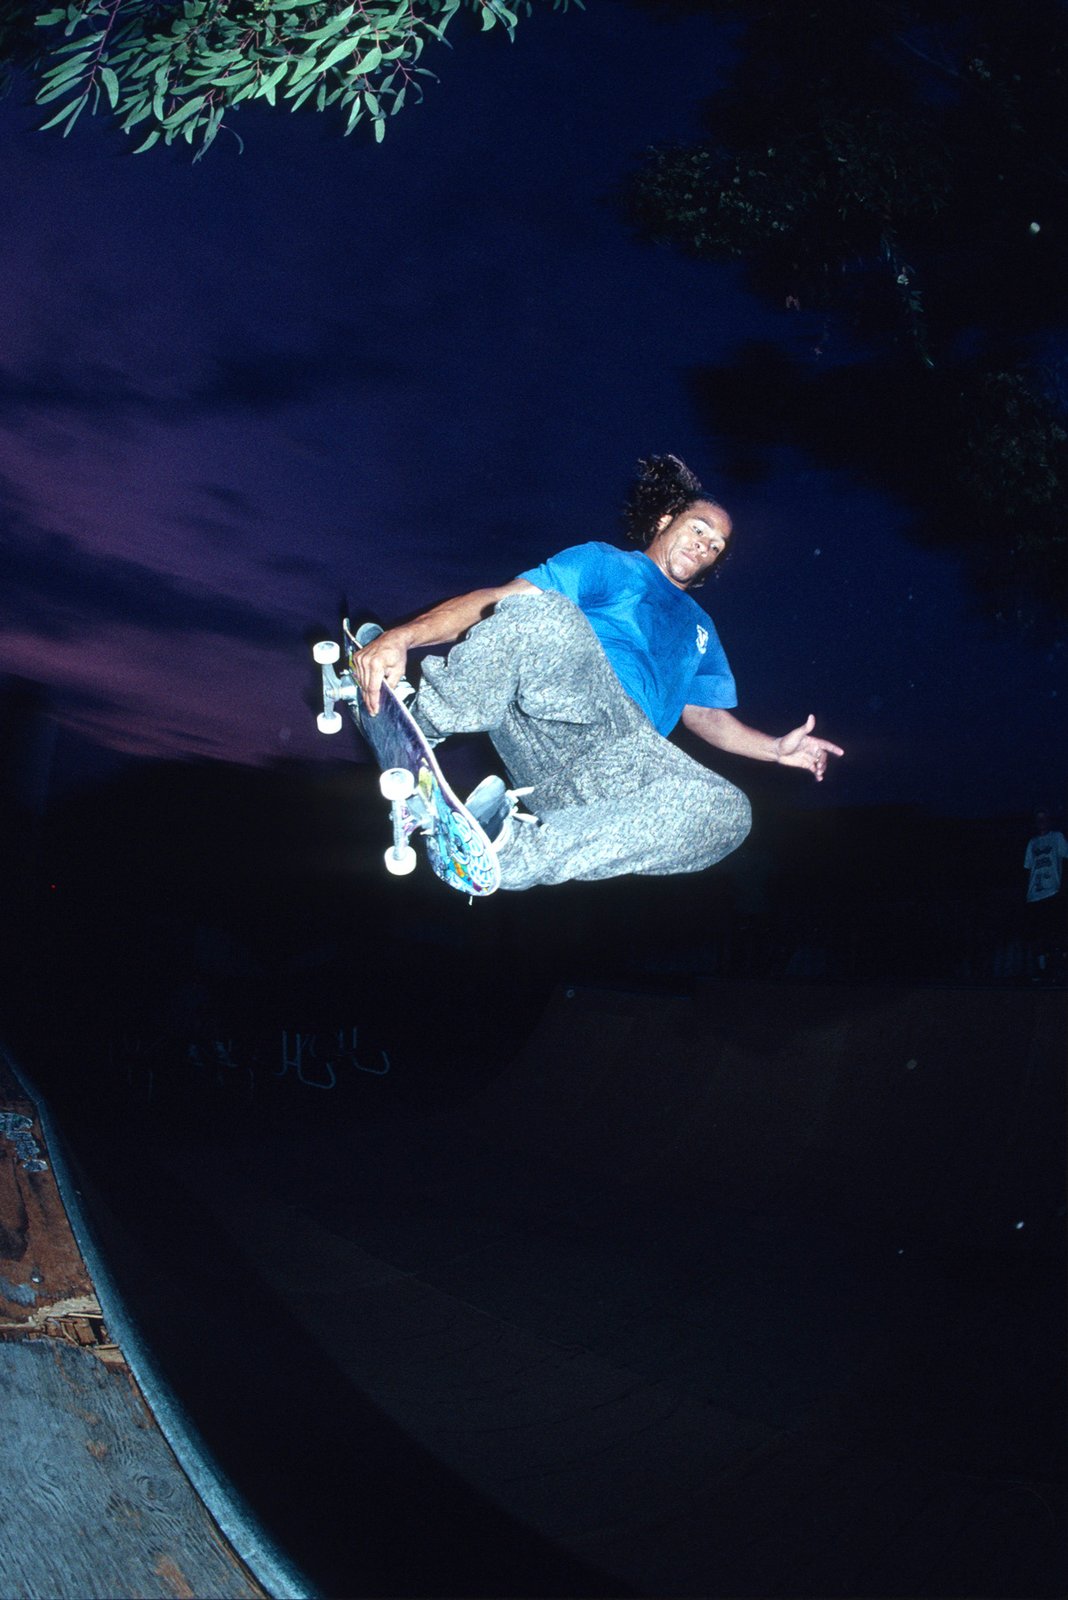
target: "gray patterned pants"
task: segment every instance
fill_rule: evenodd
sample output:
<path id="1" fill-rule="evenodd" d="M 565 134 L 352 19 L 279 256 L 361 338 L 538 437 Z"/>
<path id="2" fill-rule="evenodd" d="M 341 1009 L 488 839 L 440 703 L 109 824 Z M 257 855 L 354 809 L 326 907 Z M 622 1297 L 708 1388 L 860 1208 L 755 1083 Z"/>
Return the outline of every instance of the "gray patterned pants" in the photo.
<path id="1" fill-rule="evenodd" d="M 742 792 L 665 740 L 623 689 L 587 619 L 571 601 L 551 591 L 507 596 L 445 656 L 428 656 L 423 660 L 421 687 L 411 709 L 422 729 L 435 740 L 457 732 L 487 731 L 515 787 L 533 786 L 523 806 L 538 815 L 538 825 L 517 823 L 501 854 L 502 888 L 515 890 L 574 879 L 592 880 L 625 874 L 670 874 L 702 870 L 740 846 L 750 829 L 750 806 Z"/>

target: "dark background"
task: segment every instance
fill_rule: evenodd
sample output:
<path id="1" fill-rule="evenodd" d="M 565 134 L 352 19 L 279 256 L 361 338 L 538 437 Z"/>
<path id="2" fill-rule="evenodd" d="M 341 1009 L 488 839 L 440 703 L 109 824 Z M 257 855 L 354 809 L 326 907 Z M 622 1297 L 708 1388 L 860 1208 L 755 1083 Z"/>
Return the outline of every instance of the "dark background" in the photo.
<path id="1" fill-rule="evenodd" d="M 446 54 L 425 105 L 397 117 L 382 148 L 337 138 L 315 117 L 241 116 L 244 156 L 223 135 L 202 164 L 162 149 L 136 159 L 85 118 L 66 142 L 41 134 L 18 91 L 5 103 L 0 168 L 8 224 L 0 244 L 0 594 L 4 1035 L 53 1101 L 112 1263 L 177 1387 L 255 1502 L 337 1595 L 351 1570 L 353 1439 L 363 1446 L 365 1592 L 504 1592 L 465 1560 L 479 1540 L 522 1592 L 602 1592 L 604 1577 L 561 1570 L 518 1529 L 446 1495 L 400 1434 L 380 1428 L 359 1384 L 366 1325 L 341 1245 L 388 1252 L 396 1229 L 460 1262 L 508 1216 L 507 1249 L 541 1299 L 572 1310 L 556 1266 L 578 1239 L 621 1293 L 634 1270 L 665 1317 L 700 1283 L 699 1382 L 729 1408 L 765 1393 L 776 1426 L 807 1427 L 782 1396 L 810 1390 L 838 1421 L 827 1439 L 883 1458 L 888 1430 L 903 1475 L 945 1470 L 971 1485 L 1019 1478 L 1030 1564 L 1021 1578 L 1013 1520 L 987 1519 L 1005 1556 L 933 1555 L 949 1524 L 931 1512 L 923 1570 L 957 1573 L 955 1590 L 898 1575 L 890 1592 L 1058 1593 L 1063 1376 L 1062 1167 L 1063 1077 L 1011 1032 L 1016 993 L 994 1047 L 925 1080 L 857 1061 L 843 1127 L 876 1128 L 873 1162 L 838 1148 L 868 1223 L 819 1196 L 819 1148 L 809 1193 L 740 1208 L 630 1183 L 625 1140 L 618 1171 L 560 1174 L 552 1147 L 528 1153 L 521 1183 L 501 1152 L 478 1167 L 434 1119 L 473 1103 L 524 1047 L 553 993 L 594 989 L 620 1005 L 696 1000 L 690 1028 L 760 1030 L 753 993 L 787 1039 L 797 1007 L 833 1017 L 827 1037 L 904 991 L 901 1057 L 929 1012 L 951 1042 L 980 991 L 1062 987 L 1063 961 L 1040 968 L 1025 915 L 1023 857 L 1033 807 L 1063 803 L 1063 632 L 997 626 L 957 557 L 916 542 L 904 508 L 792 446 L 773 449 L 769 474 L 734 477 L 690 378 L 755 339 L 780 337 L 782 315 L 746 292 L 741 274 L 633 240 L 612 197 L 646 143 L 693 134 L 732 52 L 731 33 L 700 12 L 666 23 L 632 6 L 593 4 L 584 16 L 535 15 L 508 46 L 498 32 Z M 706 875 L 540 889 L 470 905 L 428 875 L 386 878 L 386 814 L 355 734 L 319 739 L 311 641 L 334 635 L 343 606 L 388 620 L 450 593 L 509 577 L 567 543 L 613 535 L 626 478 L 639 455 L 662 448 L 682 453 L 733 513 L 737 546 L 704 595 L 739 679 L 741 717 L 778 733 L 808 714 L 848 752 L 818 788 L 799 774 L 716 759 L 754 800 L 754 833 L 736 856 Z M 291 1260 L 256 1266 L 260 1237 L 226 1221 L 236 1206 L 293 1202 L 295 1241 L 316 1219 L 338 1250 L 336 1295 L 313 1339 L 286 1311 Z M 762 1538 L 756 1501 L 727 1517 L 745 1571 Z M 759 1180 L 764 1123 L 735 1109 L 738 1148 Z M 448 752 L 457 780 L 481 777 L 493 757 L 475 740 Z M 783 1491 L 806 1538 L 813 1519 L 805 1461 Z M 633 1116 L 632 1159 L 660 1105 L 655 1071 Z M 775 1296 L 797 1340 L 766 1353 L 767 1306 Z M 919 1171 L 949 1173 L 941 1211 L 913 1199 Z M 853 1369 L 829 1372 L 824 1327 L 855 1341 Z M 399 1510 L 415 1482 L 438 1509 L 413 1528 Z M 775 1593 L 829 1593 L 824 1567 L 797 1590 L 786 1559 Z M 723 1388 L 723 1356 L 747 1363 L 745 1400 Z M 454 1514 L 470 1542 L 441 1565 Z M 591 1151 L 614 1100 L 588 1107 Z M 895 1279 L 903 1216 L 908 1216 L 908 1280 Z M 879 1139 L 880 1094 L 899 1120 Z M 987 1109 L 1009 1104 L 1011 1138 Z M 666 1288 L 639 1253 L 675 1272 Z"/>

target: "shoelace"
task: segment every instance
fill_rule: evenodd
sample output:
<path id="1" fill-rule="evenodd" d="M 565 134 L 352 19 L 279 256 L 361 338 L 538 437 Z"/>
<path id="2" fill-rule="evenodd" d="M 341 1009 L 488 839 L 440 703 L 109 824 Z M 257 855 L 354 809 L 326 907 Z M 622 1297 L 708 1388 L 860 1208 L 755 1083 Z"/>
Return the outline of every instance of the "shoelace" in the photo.
<path id="1" fill-rule="evenodd" d="M 534 786 L 527 786 L 514 789 L 505 789 L 505 797 L 510 804 L 509 816 L 527 822 L 537 823 L 538 819 L 535 815 L 519 808 L 519 799 L 533 792 Z"/>

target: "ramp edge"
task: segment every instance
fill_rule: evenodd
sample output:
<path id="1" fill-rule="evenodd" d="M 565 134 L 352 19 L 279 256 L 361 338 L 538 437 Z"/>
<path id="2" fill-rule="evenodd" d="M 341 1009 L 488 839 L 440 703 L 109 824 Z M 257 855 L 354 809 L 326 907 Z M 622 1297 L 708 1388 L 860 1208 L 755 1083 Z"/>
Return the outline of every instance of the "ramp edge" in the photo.
<path id="1" fill-rule="evenodd" d="M 324 1600 L 323 1596 L 262 1527 L 231 1480 L 226 1476 L 159 1370 L 105 1263 L 66 1158 L 64 1147 L 47 1102 L 27 1072 L 15 1060 L 6 1045 L 0 1041 L 0 1052 L 8 1069 L 36 1108 L 47 1145 L 51 1168 L 77 1245 L 92 1279 L 106 1324 L 121 1351 L 170 1449 L 214 1522 L 263 1589 L 275 1600 Z"/>

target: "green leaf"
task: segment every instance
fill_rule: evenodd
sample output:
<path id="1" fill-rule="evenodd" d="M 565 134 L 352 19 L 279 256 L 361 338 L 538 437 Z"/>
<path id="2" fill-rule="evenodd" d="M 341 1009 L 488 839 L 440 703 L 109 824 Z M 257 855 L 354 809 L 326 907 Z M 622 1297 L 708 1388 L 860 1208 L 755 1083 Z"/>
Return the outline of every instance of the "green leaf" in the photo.
<path id="1" fill-rule="evenodd" d="M 121 125 L 122 132 L 128 132 L 135 126 L 146 119 L 150 114 L 151 108 L 146 98 L 142 98 L 132 104 Z"/>
<path id="2" fill-rule="evenodd" d="M 291 109 L 294 111 L 300 107 L 313 91 L 315 87 L 315 83 L 313 79 L 305 85 L 299 92 L 293 102 Z M 287 93 L 287 98 L 291 96 L 292 90 Z"/>
<path id="3" fill-rule="evenodd" d="M 105 66 L 100 69 L 100 78 L 106 92 L 112 109 L 116 107 L 119 97 L 119 80 L 114 70 Z"/>
<path id="4" fill-rule="evenodd" d="M 223 106 L 216 106 L 212 112 L 205 126 L 201 146 L 193 159 L 195 164 L 201 160 L 215 139 L 219 130 L 223 113 Z"/>
<path id="5" fill-rule="evenodd" d="M 72 55 L 79 52 L 91 50 L 103 37 L 103 32 L 99 31 L 88 36 L 84 36 L 49 51 L 48 55 L 58 57 Z"/>
<path id="6" fill-rule="evenodd" d="M 322 43 L 341 31 L 351 19 L 355 9 L 354 5 L 349 5 L 321 28 L 305 34 L 305 38 L 310 41 Z"/>
<path id="7" fill-rule="evenodd" d="M 135 155 L 148 150 L 159 141 L 161 134 L 158 129 L 152 131 L 140 145 L 131 153 Z"/>
<path id="8" fill-rule="evenodd" d="M 360 48 L 363 42 L 363 35 L 338 43 L 328 54 L 320 64 L 319 70 L 324 73 L 337 63 Z M 372 71 L 381 63 L 382 51 L 374 45 L 354 67 L 362 76 Z"/>
<path id="9" fill-rule="evenodd" d="M 317 66 L 317 59 L 314 52 L 309 55 L 297 59 L 297 64 L 293 72 L 286 94 L 289 99 L 305 79 L 310 77 L 315 73 Z"/>
<path id="10" fill-rule="evenodd" d="M 276 88 L 288 69 L 289 63 L 288 59 L 277 66 L 273 72 L 261 82 L 260 89 L 261 94 L 267 99 L 269 104 L 274 105 Z"/>
<path id="11" fill-rule="evenodd" d="M 69 135 L 88 99 L 88 93 L 86 93 L 76 102 L 70 112 L 70 115 L 66 125 L 63 130 L 62 137 L 65 138 Z"/>
<path id="12" fill-rule="evenodd" d="M 44 81 L 44 93 L 50 94 L 54 91 L 61 90 L 73 79 L 81 75 L 89 68 L 89 56 L 74 58 L 48 74 Z"/>
<path id="13" fill-rule="evenodd" d="M 57 84 L 54 84 L 43 90 L 36 97 L 36 104 L 43 106 L 69 93 L 78 86 L 72 80 L 68 79 Z"/>
<path id="14" fill-rule="evenodd" d="M 71 109 L 71 102 L 69 102 L 48 121 L 40 125 L 39 131 L 44 131 L 55 126 L 67 116 Z"/>
<path id="15" fill-rule="evenodd" d="M 224 88 L 235 89 L 247 83 L 256 76 L 256 68 L 252 66 L 226 76 L 212 77 L 209 81 L 211 86 Z"/>
<path id="16" fill-rule="evenodd" d="M 378 69 L 383 59 L 383 51 L 376 45 L 356 64 L 361 75 L 368 75 Z"/>
<path id="17" fill-rule="evenodd" d="M 58 9 L 38 15 L 35 19 L 36 26 L 44 27 L 53 26 L 64 20 L 66 13 L 64 9 Z"/>
<path id="18" fill-rule="evenodd" d="M 177 110 L 166 117 L 160 119 L 164 128 L 172 132 L 177 129 L 185 122 L 199 111 L 205 103 L 206 95 L 198 95 L 184 102 Z"/>

